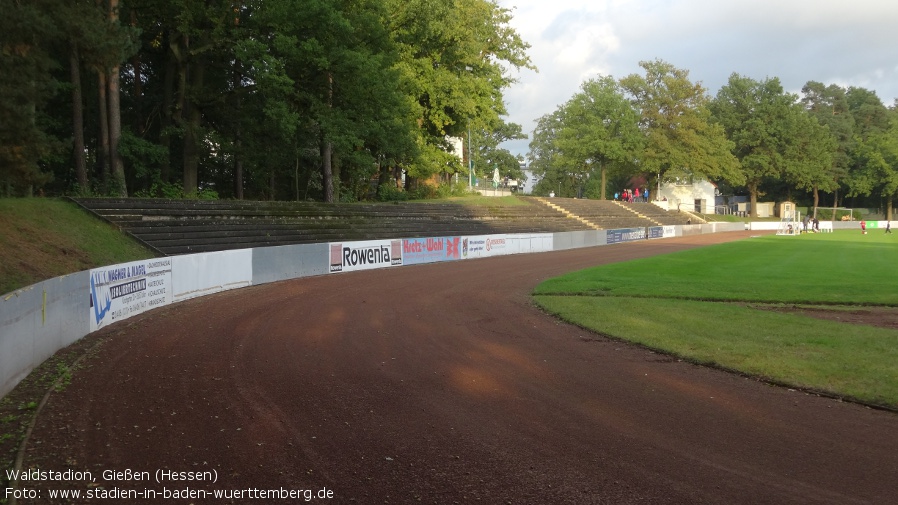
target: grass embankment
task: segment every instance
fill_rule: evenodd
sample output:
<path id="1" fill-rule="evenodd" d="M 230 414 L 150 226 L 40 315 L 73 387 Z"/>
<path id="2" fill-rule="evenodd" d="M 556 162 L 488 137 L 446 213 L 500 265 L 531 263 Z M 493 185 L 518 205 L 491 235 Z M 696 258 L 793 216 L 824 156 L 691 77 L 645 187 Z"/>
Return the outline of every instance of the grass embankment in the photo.
<path id="1" fill-rule="evenodd" d="M 63 200 L 40 198 L 25 199 L 0 199 L 0 295 L 43 280 L 91 268 L 153 257 L 153 252 L 123 234 L 107 223 L 101 221 L 71 202 Z"/>
<path id="2" fill-rule="evenodd" d="M 898 239 L 880 233 L 861 235 L 857 230 L 793 237 L 771 236 L 590 269 L 547 281 L 535 288 L 535 299 L 544 309 L 582 327 L 700 363 L 736 370 L 784 384 L 898 409 L 898 330 L 821 320 L 797 314 L 763 310 L 768 304 L 825 306 L 837 310 L 849 305 L 898 307 L 898 269 L 893 268 Z"/>

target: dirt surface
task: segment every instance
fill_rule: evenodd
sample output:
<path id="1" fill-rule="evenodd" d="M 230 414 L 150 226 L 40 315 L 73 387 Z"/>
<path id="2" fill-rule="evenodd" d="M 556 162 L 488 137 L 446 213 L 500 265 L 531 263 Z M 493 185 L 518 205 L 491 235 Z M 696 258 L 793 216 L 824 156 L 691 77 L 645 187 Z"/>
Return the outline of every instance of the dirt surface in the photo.
<path id="1" fill-rule="evenodd" d="M 542 280 L 588 266 L 675 251 L 750 236 L 742 232 L 316 277 L 254 287 L 177 304 L 111 327 L 88 338 L 109 338 L 86 360 L 63 391 L 53 394 L 38 420 L 27 453 L 26 466 L 50 470 L 90 471 L 97 482 L 34 483 L 42 498 L 19 503 L 305 503 L 307 499 L 252 499 L 252 489 L 332 491 L 329 503 L 652 504 L 893 503 L 898 491 L 898 416 L 766 384 L 676 360 L 589 333 L 546 316 L 530 304 L 529 293 Z M 97 489 L 118 490 L 244 490 L 242 498 L 192 499 L 50 500 L 49 488 Z M 154 481 L 159 469 L 187 472 L 214 471 L 218 481 Z M 119 478 L 149 472 L 150 481 L 117 480 L 102 471 L 120 471 Z"/>
<path id="2" fill-rule="evenodd" d="M 893 329 L 898 329 L 898 308 L 892 307 L 864 307 L 822 306 L 780 305 L 775 306 L 765 305 L 749 305 L 761 310 L 769 310 L 797 314 L 822 319 L 846 323 L 879 327 Z"/>

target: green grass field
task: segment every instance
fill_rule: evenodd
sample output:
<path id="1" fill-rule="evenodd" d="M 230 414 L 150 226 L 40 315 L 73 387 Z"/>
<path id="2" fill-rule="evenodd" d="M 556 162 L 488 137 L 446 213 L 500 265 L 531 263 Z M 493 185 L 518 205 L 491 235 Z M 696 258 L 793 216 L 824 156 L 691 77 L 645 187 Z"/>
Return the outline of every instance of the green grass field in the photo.
<path id="1" fill-rule="evenodd" d="M 582 327 L 700 363 L 736 370 L 772 381 L 891 408 L 898 407 L 898 331 L 857 324 L 839 323 L 796 314 L 761 309 L 773 306 L 822 306 L 840 311 L 848 307 L 898 307 L 898 269 L 894 268 L 898 237 L 875 230 L 864 236 L 855 230 L 795 237 L 767 236 L 668 255 L 593 268 L 546 281 L 535 288 L 534 299 L 545 310 Z"/>

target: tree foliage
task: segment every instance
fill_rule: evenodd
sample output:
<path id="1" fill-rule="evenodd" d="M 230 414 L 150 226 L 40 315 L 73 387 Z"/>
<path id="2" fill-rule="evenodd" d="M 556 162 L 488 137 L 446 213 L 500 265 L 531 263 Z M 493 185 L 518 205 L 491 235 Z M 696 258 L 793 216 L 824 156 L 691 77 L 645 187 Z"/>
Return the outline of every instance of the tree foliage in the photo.
<path id="1" fill-rule="evenodd" d="M 623 94 L 618 84 L 610 75 L 583 82 L 579 91 L 554 114 L 543 117 L 531 144 L 531 156 L 538 159 L 534 165 L 541 175 L 551 174 L 549 180 L 556 182 L 550 189 L 557 188 L 561 194 L 568 194 L 561 188 L 567 188 L 576 195 L 602 199 L 607 198 L 607 185 L 608 175 L 633 171 L 640 154 L 644 137 L 638 127 L 638 114 Z"/>
<path id="2" fill-rule="evenodd" d="M 5 17 L 0 21 L 3 70 L 0 80 L 0 110 L 9 120 L 0 125 L 1 178 L 11 194 L 42 186 L 51 190 L 158 196 L 213 194 L 225 197 L 277 198 L 358 199 L 372 195 L 371 181 L 393 184 L 403 171 L 411 178 L 462 170 L 460 161 L 448 152 L 448 136 L 460 136 L 470 125 L 487 140 L 508 136 L 502 92 L 512 81 L 506 67 L 531 67 L 524 42 L 510 26 L 511 12 L 488 0 L 459 0 L 454 2 L 378 0 L 243 0 L 235 2 L 194 2 L 183 0 L 1 0 Z M 492 157 L 503 151 L 494 144 Z"/>
<path id="3" fill-rule="evenodd" d="M 827 174 L 833 143 L 824 128 L 806 114 L 798 102 L 798 97 L 784 92 L 778 79 L 770 78 L 760 82 L 734 73 L 710 105 L 715 121 L 720 124 L 734 145 L 733 154 L 739 161 L 751 202 L 752 215 L 756 218 L 757 204 L 763 183 L 769 179 L 790 180 L 795 186 L 806 189 L 826 184 Z"/>
<path id="4" fill-rule="evenodd" d="M 645 70 L 645 75 L 632 74 L 620 80 L 621 86 L 630 96 L 641 116 L 640 125 L 646 137 L 645 148 L 641 158 L 641 171 L 650 174 L 656 173 L 666 180 L 681 177 L 690 178 L 694 176 L 722 180 L 735 184 L 743 184 L 744 178 L 737 160 L 731 153 L 733 144 L 726 136 L 722 127 L 710 120 L 709 98 L 700 84 L 691 82 L 686 71 L 661 60 L 640 62 L 640 66 Z"/>
<path id="5" fill-rule="evenodd" d="M 468 161 L 483 175 L 498 169 L 502 177 L 521 178 L 520 160 L 502 146 L 505 141 L 525 137 L 520 126 L 506 121 L 503 91 L 512 84 L 511 69 L 532 68 L 527 45 L 511 26 L 512 12 L 492 0 L 242 0 L 224 3 L 177 0 L 0 0 L 0 174 L 0 191 L 7 196 L 45 192 L 178 197 L 203 195 L 236 198 L 355 200 L 379 195 L 378 185 L 397 192 L 403 176 L 408 186 L 467 174 Z M 897 190 L 895 106 L 887 109 L 873 91 L 809 81 L 798 98 L 784 92 L 777 78 L 756 81 L 735 74 L 713 99 L 683 70 L 661 60 L 640 62 L 643 72 L 615 81 L 608 76 L 589 80 L 559 109 L 540 118 L 530 145 L 530 168 L 544 179 L 537 191 L 605 198 L 608 178 L 618 185 L 631 179 L 703 177 L 756 197 L 769 189 L 810 193 L 816 207 L 822 193 L 832 193 L 833 206 L 845 199 L 891 206 Z M 455 155 L 450 146 L 464 138 L 471 160 Z"/>

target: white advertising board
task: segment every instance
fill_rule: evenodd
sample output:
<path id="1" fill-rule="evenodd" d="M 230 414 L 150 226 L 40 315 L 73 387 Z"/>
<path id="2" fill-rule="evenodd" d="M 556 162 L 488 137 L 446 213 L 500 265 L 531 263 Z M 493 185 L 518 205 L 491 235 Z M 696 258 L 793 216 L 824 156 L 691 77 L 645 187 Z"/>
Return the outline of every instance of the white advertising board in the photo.
<path id="1" fill-rule="evenodd" d="M 485 235 L 481 236 L 474 236 L 462 237 L 462 258 L 477 258 L 497 256 L 508 254 L 508 243 L 506 235 Z"/>
<path id="2" fill-rule="evenodd" d="M 97 268 L 90 271 L 89 297 L 90 331 L 95 331 L 107 325 L 172 302 L 172 258 L 157 258 Z"/>
<path id="3" fill-rule="evenodd" d="M 402 266 L 402 239 L 365 241 L 353 242 L 329 243 L 329 273 L 354 271 L 397 266 Z"/>
<path id="4" fill-rule="evenodd" d="M 175 302 L 231 289 L 252 285 L 252 249 L 237 250 L 194 254 L 172 257 L 172 295 Z"/>
<path id="5" fill-rule="evenodd" d="M 545 233 L 541 234 L 530 234 L 530 248 L 528 252 L 534 253 L 537 252 L 548 252 L 553 250 L 553 235 L 550 233 Z"/>

